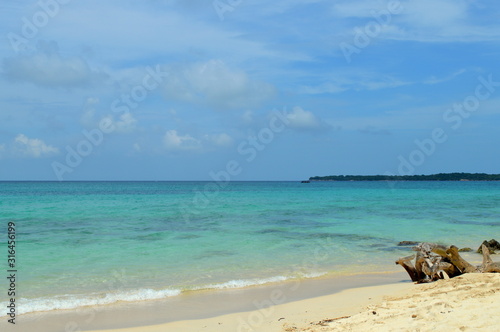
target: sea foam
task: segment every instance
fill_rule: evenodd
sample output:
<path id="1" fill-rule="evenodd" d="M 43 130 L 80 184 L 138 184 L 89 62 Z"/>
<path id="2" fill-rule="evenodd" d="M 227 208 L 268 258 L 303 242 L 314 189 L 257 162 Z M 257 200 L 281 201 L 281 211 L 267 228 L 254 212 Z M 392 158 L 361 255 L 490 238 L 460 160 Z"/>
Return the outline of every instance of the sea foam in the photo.
<path id="1" fill-rule="evenodd" d="M 269 283 L 280 282 L 292 279 L 292 277 L 280 276 L 275 276 L 275 277 L 255 279 L 231 280 L 223 283 L 211 284 L 194 288 L 194 290 L 209 289 L 226 289 L 243 288 L 245 287 L 261 285 Z"/>
<path id="2" fill-rule="evenodd" d="M 60 295 L 48 298 L 38 298 L 32 299 L 20 298 L 18 304 L 18 314 L 23 314 L 37 312 L 42 312 L 56 310 L 64 310 L 75 309 L 83 307 L 101 305 L 106 305 L 121 302 L 132 302 L 167 298 L 181 294 L 181 290 L 173 289 L 158 290 L 148 289 L 140 289 L 113 293 L 101 294 L 77 295 Z M 6 307 L 8 302 L 1 302 L 0 307 Z"/>
<path id="3" fill-rule="evenodd" d="M 52 297 L 44 297 L 32 299 L 20 298 L 18 304 L 18 314 L 24 314 L 38 312 L 45 312 L 55 310 L 68 310 L 82 308 L 92 306 L 108 305 L 120 302 L 133 302 L 155 300 L 181 295 L 184 290 L 178 289 L 166 289 L 162 290 L 142 289 L 125 291 L 109 293 L 94 293 L 86 295 L 60 295 Z M 281 282 L 297 278 L 296 276 L 273 276 L 275 277 L 248 279 L 237 279 L 224 282 L 191 287 L 184 289 L 193 291 L 202 290 L 212 290 L 235 289 Z M 301 274 L 301 278 L 309 278 L 318 277 L 324 273 Z M 0 307 L 6 307 L 9 302 L 1 302 Z M 5 313 L 0 313 L 0 317 L 5 315 Z"/>

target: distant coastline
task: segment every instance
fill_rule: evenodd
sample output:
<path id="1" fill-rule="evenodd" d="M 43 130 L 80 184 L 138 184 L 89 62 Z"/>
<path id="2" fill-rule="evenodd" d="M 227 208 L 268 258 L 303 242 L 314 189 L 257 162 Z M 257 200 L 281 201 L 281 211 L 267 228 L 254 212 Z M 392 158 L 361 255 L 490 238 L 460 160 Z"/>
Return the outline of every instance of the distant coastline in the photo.
<path id="1" fill-rule="evenodd" d="M 500 174 L 472 173 L 438 173 L 440 174 L 422 175 L 402 175 L 404 176 L 392 175 L 340 175 L 318 176 L 314 176 L 309 178 L 310 181 L 500 181 Z"/>

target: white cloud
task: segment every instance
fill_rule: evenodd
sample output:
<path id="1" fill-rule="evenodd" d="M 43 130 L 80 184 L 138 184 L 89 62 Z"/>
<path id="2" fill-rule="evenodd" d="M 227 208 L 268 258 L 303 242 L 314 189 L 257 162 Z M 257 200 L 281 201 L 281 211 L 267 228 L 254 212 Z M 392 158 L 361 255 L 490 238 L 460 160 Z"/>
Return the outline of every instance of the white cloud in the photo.
<path id="1" fill-rule="evenodd" d="M 332 14 L 340 20 L 347 22 L 346 29 L 338 31 L 338 35 L 352 35 L 355 26 L 362 29 L 370 22 L 382 22 L 381 31 L 375 39 L 407 40 L 423 42 L 448 42 L 459 41 L 463 42 L 492 41 L 500 39 L 500 33 L 496 21 L 477 21 L 475 11 L 472 6 L 480 7 L 475 1 L 461 0 L 400 0 L 397 12 L 388 16 L 391 1 L 377 0 L 363 0 L 357 1 L 339 0 L 332 7 Z"/>
<path id="2" fill-rule="evenodd" d="M 256 106 L 274 96 L 275 92 L 275 88 L 268 83 L 252 80 L 244 71 L 230 68 L 221 60 L 212 60 L 202 63 L 198 63 L 181 67 L 175 67 L 171 66 L 165 69 L 169 72 L 169 76 L 165 80 L 165 94 L 170 98 L 193 103 L 206 103 L 217 109 L 235 109 Z"/>
<path id="3" fill-rule="evenodd" d="M 461 0 L 445 0 L 435 1 L 431 0 L 411 1 L 403 1 L 404 11 L 395 18 L 396 25 L 399 27 L 391 33 L 386 34 L 387 38 L 398 40 L 410 40 L 424 42 L 468 42 L 489 41 L 500 40 L 500 35 L 497 22 L 487 21 L 486 17 L 479 21 L 475 18 L 482 15 L 474 14 L 473 1 Z"/>
<path id="4" fill-rule="evenodd" d="M 333 6 L 333 15 L 338 17 L 345 18 L 357 18 L 372 17 L 372 13 L 378 11 L 382 10 L 387 8 L 387 2 L 380 0 L 365 0 L 363 1 L 352 1 L 336 2 Z"/>
<path id="5" fill-rule="evenodd" d="M 111 114 L 103 118 L 108 121 L 109 121 L 114 130 L 115 133 L 120 133 L 125 134 L 134 132 L 136 128 L 137 121 L 134 117 L 131 112 L 125 112 L 119 116 L 117 120 Z"/>
<path id="6" fill-rule="evenodd" d="M 203 151 L 209 151 L 213 148 L 222 148 L 232 146 L 233 142 L 233 138 L 226 133 L 212 134 L 208 134 L 197 137 L 187 134 L 179 134 L 177 130 L 168 130 L 163 137 L 164 146 L 171 151 L 194 151 L 198 152 Z"/>
<path id="7" fill-rule="evenodd" d="M 467 3 L 463 0 L 421 0 L 417 1 L 409 1 L 404 3 L 404 14 L 407 18 L 407 22 L 416 27 L 440 28 L 445 27 L 458 23 L 462 24 L 467 17 Z"/>
<path id="8" fill-rule="evenodd" d="M 259 7 L 260 10 L 267 14 L 282 14 L 288 10 L 296 8 L 297 6 L 306 5 L 323 2 L 325 0 L 284 0 L 280 1 L 271 1 L 273 2 L 265 1 L 256 1 L 255 5 Z"/>
<path id="9" fill-rule="evenodd" d="M 397 2 L 382 0 L 362 0 L 358 1 L 344 0 L 335 2 L 332 7 L 334 16 L 341 18 L 363 18 L 375 20 L 377 18 L 381 19 L 384 23 L 389 24 L 397 18 L 404 17 L 405 22 L 414 26 L 439 27 L 448 25 L 464 19 L 467 15 L 467 4 L 465 0 L 421 0 L 417 1 L 409 0 L 402 0 Z M 393 7 L 393 3 L 399 3 L 399 6 Z"/>
<path id="10" fill-rule="evenodd" d="M 390 76 L 376 72 L 360 72 L 355 70 L 341 73 L 335 73 L 335 78 L 329 80 L 328 82 L 313 86 L 300 86 L 297 91 L 303 94 L 335 94 L 350 90 L 362 91 L 363 90 L 377 90 L 391 88 L 395 88 L 407 85 L 414 84 L 414 82 L 404 81 L 396 77 Z M 320 75 L 320 79 L 324 81 L 324 75 Z"/>
<path id="11" fill-rule="evenodd" d="M 205 138 L 208 141 L 216 145 L 222 147 L 231 146 L 233 142 L 233 140 L 229 135 L 225 133 L 220 134 L 206 135 Z"/>
<path id="12" fill-rule="evenodd" d="M 165 147 L 169 150 L 197 150 L 201 148 L 201 142 L 188 134 L 184 135 L 179 135 L 176 130 L 168 130 L 164 136 L 163 140 Z"/>
<path id="13" fill-rule="evenodd" d="M 259 41 L 251 40 L 243 36 L 246 31 L 239 31 L 238 27 L 229 27 L 220 23 L 211 2 L 198 2 L 197 6 L 203 7 L 202 16 L 208 16 L 208 20 L 190 11 L 180 10 L 179 6 L 172 4 L 168 5 L 163 1 L 134 1 L 123 7 L 123 1 L 89 1 L 81 2 L 73 1 L 71 5 L 64 8 L 64 15 L 57 16 L 57 24 L 48 26 L 54 39 L 62 40 L 77 47 L 81 45 L 95 45 L 104 61 L 124 63 L 141 58 L 145 56 L 150 59 L 201 51 L 204 54 L 230 56 L 232 60 L 239 62 L 248 59 L 276 56 Z M 188 1 L 182 1 L 184 7 Z M 93 19 L 89 25 L 89 17 Z"/>
<path id="14" fill-rule="evenodd" d="M 452 80 L 456 77 L 466 72 L 466 70 L 465 69 L 461 69 L 445 77 L 440 78 L 433 76 L 428 79 L 424 81 L 424 84 L 429 84 L 431 85 L 441 83 Z"/>
<path id="15" fill-rule="evenodd" d="M 304 110 L 300 107 L 294 107 L 292 112 L 288 113 L 287 118 L 289 122 L 288 126 L 292 128 L 301 129 L 315 129 L 321 127 L 321 122 L 312 112 Z"/>
<path id="16" fill-rule="evenodd" d="M 363 89 L 372 90 L 376 90 L 390 88 L 394 88 L 407 85 L 414 84 L 411 82 L 401 81 L 401 80 L 394 78 L 388 77 L 385 79 L 371 81 L 361 82 L 360 81 L 359 86 Z"/>
<path id="17" fill-rule="evenodd" d="M 115 127 L 115 131 L 119 133 L 129 133 L 135 130 L 137 121 L 134 117 L 130 112 L 127 112 L 120 115 L 119 120 L 114 122 Z"/>
<path id="18" fill-rule="evenodd" d="M 86 61 L 79 57 L 73 57 L 63 58 L 58 54 L 57 45 L 53 43 L 42 42 L 38 47 L 38 51 L 32 54 L 8 58 L 4 59 L 3 67 L 6 78 L 14 82 L 26 82 L 45 87 L 59 87 L 68 88 L 83 87 L 91 85 L 97 79 L 107 77 L 101 73 L 92 70 Z"/>
<path id="19" fill-rule="evenodd" d="M 36 158 L 49 156 L 54 155 L 59 153 L 59 149 L 55 147 L 48 145 L 40 139 L 31 139 L 23 134 L 19 134 L 15 139 L 13 146 L 13 153 L 19 156 Z"/>
<path id="20" fill-rule="evenodd" d="M 444 112 L 452 106 L 448 104 L 434 104 L 436 105 L 402 107 L 398 107 L 393 110 L 387 110 L 375 115 L 366 115 L 339 117 L 326 120 L 332 125 L 339 126 L 343 130 L 374 134 L 390 134 L 403 131 L 426 130 L 442 125 L 442 117 Z M 484 114 L 486 109 L 486 103 L 490 100 L 481 102 L 482 114 Z"/>
<path id="21" fill-rule="evenodd" d="M 305 94 L 325 94 L 323 93 L 333 94 L 342 92 L 348 90 L 347 86 L 342 86 L 331 82 L 327 82 L 317 86 L 303 86 L 299 88 L 299 92 Z"/>
<path id="22" fill-rule="evenodd" d="M 84 127 L 89 129 L 94 128 L 98 128 L 101 122 L 101 121 L 105 120 L 109 122 L 110 126 L 114 128 L 113 133 L 119 133 L 126 134 L 131 133 L 135 131 L 137 127 L 137 121 L 131 112 L 125 112 L 118 115 L 108 114 L 104 116 L 101 115 L 100 119 L 95 115 L 99 112 L 96 109 L 96 105 L 100 102 L 98 98 L 92 97 L 88 97 L 85 104 L 83 108 L 83 112 L 80 118 L 80 122 Z"/>

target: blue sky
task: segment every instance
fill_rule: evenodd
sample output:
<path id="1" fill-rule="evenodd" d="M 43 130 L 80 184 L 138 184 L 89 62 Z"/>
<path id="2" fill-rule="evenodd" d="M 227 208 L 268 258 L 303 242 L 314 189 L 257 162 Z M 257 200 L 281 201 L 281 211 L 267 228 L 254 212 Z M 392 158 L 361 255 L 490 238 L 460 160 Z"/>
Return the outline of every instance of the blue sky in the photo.
<path id="1" fill-rule="evenodd" d="M 310 176 L 340 174 L 424 174 L 453 171 L 500 173 L 500 66 L 500 6 L 494 1 L 452 0 L 388 1 L 254 0 L 115 1 L 43 0 L 2 2 L 0 13 L 0 180 L 301 180 Z"/>

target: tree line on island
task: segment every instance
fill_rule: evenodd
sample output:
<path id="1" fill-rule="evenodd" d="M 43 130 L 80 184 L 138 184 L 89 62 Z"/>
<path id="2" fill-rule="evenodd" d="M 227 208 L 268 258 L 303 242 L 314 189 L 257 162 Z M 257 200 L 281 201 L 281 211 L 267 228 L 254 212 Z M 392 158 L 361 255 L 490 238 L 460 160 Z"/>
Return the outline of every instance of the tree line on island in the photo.
<path id="1" fill-rule="evenodd" d="M 319 176 L 314 176 L 309 178 L 310 181 L 500 181 L 500 174 L 472 173 L 438 173 L 440 174 L 422 175 L 341 175 Z"/>

